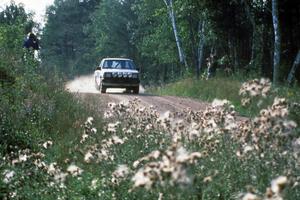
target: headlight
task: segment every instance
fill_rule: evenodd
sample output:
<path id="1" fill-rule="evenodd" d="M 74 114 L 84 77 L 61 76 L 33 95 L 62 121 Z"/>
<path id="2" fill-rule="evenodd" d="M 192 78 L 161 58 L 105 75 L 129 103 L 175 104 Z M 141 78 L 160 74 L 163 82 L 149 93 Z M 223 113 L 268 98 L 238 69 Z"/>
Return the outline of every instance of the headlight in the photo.
<path id="1" fill-rule="evenodd" d="M 112 77 L 112 73 L 108 72 L 107 72 L 105 73 L 104 74 L 104 78 L 111 78 Z"/>
<path id="2" fill-rule="evenodd" d="M 133 73 L 135 74 L 132 74 L 132 78 L 138 78 L 138 74 L 137 73 Z"/>

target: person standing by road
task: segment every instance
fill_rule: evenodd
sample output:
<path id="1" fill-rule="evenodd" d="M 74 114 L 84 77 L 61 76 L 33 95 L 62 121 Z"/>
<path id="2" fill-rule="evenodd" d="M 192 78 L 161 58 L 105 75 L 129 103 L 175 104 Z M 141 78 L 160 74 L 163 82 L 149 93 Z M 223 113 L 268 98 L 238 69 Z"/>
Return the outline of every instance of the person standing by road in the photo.
<path id="1" fill-rule="evenodd" d="M 25 39 L 23 44 L 23 48 L 27 50 L 25 51 L 24 52 L 24 60 L 28 62 L 35 61 L 33 60 L 37 61 L 39 60 L 38 57 L 38 51 L 40 48 L 39 44 L 39 40 L 38 40 L 36 35 L 34 33 L 30 32 Z"/>
<path id="2" fill-rule="evenodd" d="M 32 48 L 34 50 L 39 50 L 39 41 L 34 33 L 29 33 L 27 38 L 25 40 L 23 46 L 24 48 L 28 49 Z"/>

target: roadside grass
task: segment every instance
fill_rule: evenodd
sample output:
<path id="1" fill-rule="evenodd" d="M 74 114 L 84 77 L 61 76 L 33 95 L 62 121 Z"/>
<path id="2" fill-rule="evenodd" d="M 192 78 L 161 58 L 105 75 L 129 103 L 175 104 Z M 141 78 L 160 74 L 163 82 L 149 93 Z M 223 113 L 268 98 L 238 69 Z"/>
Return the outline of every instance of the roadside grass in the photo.
<path id="1" fill-rule="evenodd" d="M 59 189 L 51 186 L 54 174 L 50 175 L 44 172 L 53 170 L 54 165 L 58 165 L 65 168 L 70 165 L 69 160 L 75 162 L 80 155 L 75 147 L 78 146 L 82 131 L 82 124 L 94 111 L 88 106 L 79 101 L 77 97 L 65 91 L 63 80 L 54 74 L 48 76 L 52 79 L 46 79 L 37 72 L 39 68 L 38 63 L 34 60 L 29 59 L 25 61 L 20 60 L 17 67 L 11 68 L 17 72 L 10 72 L 12 77 L 12 82 L 2 81 L 0 87 L 0 153 L 0 199 L 57 199 Z M 71 188 L 74 198 L 77 196 L 83 196 L 78 188 L 80 184 Z M 96 114 L 97 124 L 101 128 L 102 120 Z M 76 181 L 71 179 L 69 184 L 73 185 Z M 57 163 L 49 168 L 49 163 Z M 63 192 L 71 194 L 68 190 Z M 1 66 L 4 64 L 0 61 Z M 52 147 L 50 150 L 48 145 Z"/>
<path id="2" fill-rule="evenodd" d="M 273 88 L 272 92 L 267 97 L 263 99 L 259 98 L 254 100 L 257 104 L 253 103 L 246 109 L 241 103 L 241 96 L 239 96 L 239 90 L 243 82 L 248 81 L 244 78 L 234 77 L 225 77 L 220 75 L 207 80 L 202 79 L 198 80 L 194 78 L 188 78 L 164 85 L 147 88 L 147 92 L 158 95 L 170 95 L 174 96 L 187 97 L 197 99 L 208 102 L 211 102 L 215 99 L 226 99 L 230 101 L 235 106 L 237 111 L 243 116 L 255 116 L 261 108 L 265 107 L 271 103 L 275 96 L 287 98 L 290 103 L 295 103 L 300 102 L 300 91 L 298 86 L 288 87 L 283 85 Z M 292 116 L 297 117 L 300 122 L 300 117 L 295 116 L 300 114 L 299 107 L 295 110 L 291 110 Z"/>
<path id="3" fill-rule="evenodd" d="M 238 81 L 240 80 L 229 79 L 222 77 L 217 76 L 208 80 L 199 80 L 192 78 L 188 78 L 172 83 L 170 83 L 160 87 L 155 87 L 147 89 L 148 92 L 158 95 L 171 95 L 175 96 L 188 97 L 208 102 L 212 102 L 215 98 L 222 99 L 227 99 L 231 101 L 243 115 L 248 115 L 247 111 L 242 108 L 239 103 L 241 98 L 237 95 L 242 82 Z"/>

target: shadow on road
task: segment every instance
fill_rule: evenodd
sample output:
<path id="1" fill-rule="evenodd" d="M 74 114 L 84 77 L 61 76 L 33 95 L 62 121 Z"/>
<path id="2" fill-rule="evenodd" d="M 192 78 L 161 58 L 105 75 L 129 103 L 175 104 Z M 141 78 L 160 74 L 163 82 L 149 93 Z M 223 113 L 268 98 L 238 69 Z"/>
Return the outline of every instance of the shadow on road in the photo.
<path id="1" fill-rule="evenodd" d="M 103 94 L 118 95 L 135 96 L 139 97 L 137 96 L 156 96 L 156 95 L 145 93 L 141 93 L 137 94 L 122 92 L 107 92 Z M 100 92 L 99 93 L 100 95 Z"/>

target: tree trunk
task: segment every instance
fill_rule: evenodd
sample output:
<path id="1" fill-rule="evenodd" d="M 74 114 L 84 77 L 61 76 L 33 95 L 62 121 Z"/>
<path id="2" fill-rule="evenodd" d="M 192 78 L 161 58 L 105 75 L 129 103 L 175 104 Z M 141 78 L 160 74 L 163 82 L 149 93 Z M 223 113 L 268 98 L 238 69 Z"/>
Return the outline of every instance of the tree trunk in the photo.
<path id="1" fill-rule="evenodd" d="M 197 54 L 197 49 L 196 45 L 197 45 L 195 34 L 195 27 L 193 19 L 190 15 L 188 18 L 189 26 L 189 34 L 191 46 L 192 51 L 191 54 L 193 66 L 195 66 L 195 70 L 197 67 L 197 59 L 198 61 Z M 197 27 L 196 28 L 197 30 Z"/>
<path id="2" fill-rule="evenodd" d="M 277 84 L 279 75 L 280 55 L 281 51 L 281 39 L 279 22 L 278 11 L 278 0 L 272 0 L 272 14 L 274 33 L 274 47 L 273 66 L 273 83 L 276 84 Z"/>
<path id="3" fill-rule="evenodd" d="M 254 19 L 250 11 L 250 7 L 247 1 L 246 0 L 242 0 L 243 5 L 244 4 L 246 15 L 250 22 L 252 27 L 252 31 L 251 46 L 252 44 L 251 49 L 251 57 L 248 65 L 253 67 L 254 63 L 256 56 L 256 39 L 257 41 L 256 34 L 256 24 Z"/>
<path id="4" fill-rule="evenodd" d="M 199 27 L 198 31 L 199 37 L 200 38 L 199 41 L 198 49 L 197 54 L 198 61 L 197 62 L 197 67 L 196 71 L 197 75 L 197 79 L 199 79 L 200 75 L 201 67 L 202 65 L 203 53 L 205 42 L 205 22 L 203 21 L 199 23 Z"/>
<path id="5" fill-rule="evenodd" d="M 261 75 L 270 79 L 272 79 L 272 75 L 273 61 L 272 59 L 273 55 L 272 48 L 273 42 L 271 41 L 272 39 L 272 33 L 271 26 L 270 28 L 267 24 L 267 18 L 265 13 L 262 25 L 262 34 L 261 41 L 262 49 L 261 47 L 262 52 L 261 67 Z"/>
<path id="6" fill-rule="evenodd" d="M 300 63 L 300 51 L 299 49 L 295 60 L 291 69 L 289 73 L 288 78 L 287 80 L 289 85 L 291 85 L 293 81 L 294 77 L 298 67 L 299 67 Z"/>
<path id="7" fill-rule="evenodd" d="M 235 40 L 230 34 L 228 37 L 228 45 L 230 57 L 230 63 L 233 71 L 235 71 L 239 66 L 238 50 L 237 47 L 238 43 Z"/>
<path id="8" fill-rule="evenodd" d="M 179 58 L 180 62 L 184 64 L 186 68 L 188 66 L 187 63 L 186 58 L 184 54 L 184 52 L 181 46 L 181 42 L 178 33 L 176 23 L 175 15 L 173 5 L 173 0 L 164 0 L 165 5 L 166 4 L 169 16 L 171 21 L 174 34 L 176 42 L 176 43 L 178 50 Z"/>
<path id="9" fill-rule="evenodd" d="M 233 49 L 234 57 L 234 72 L 240 65 L 238 53 L 238 43 L 239 42 L 235 41 Z"/>

